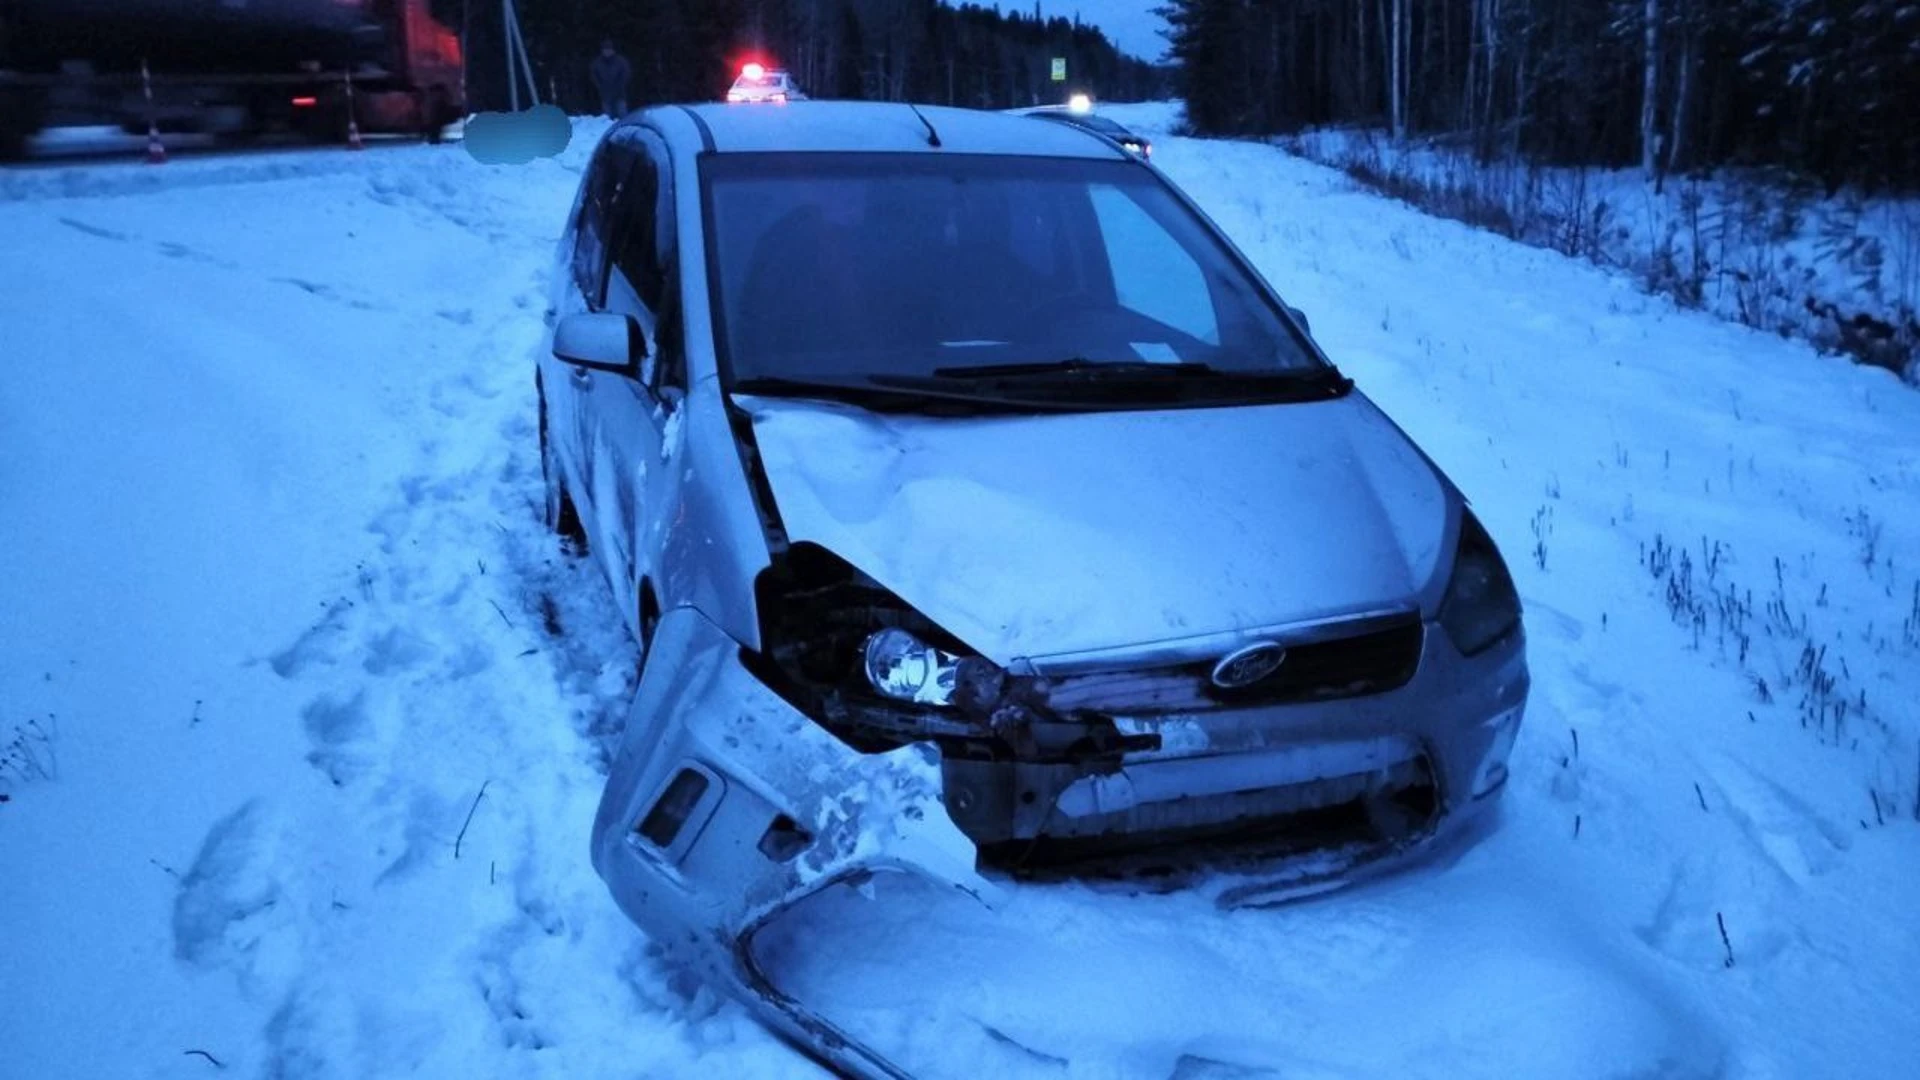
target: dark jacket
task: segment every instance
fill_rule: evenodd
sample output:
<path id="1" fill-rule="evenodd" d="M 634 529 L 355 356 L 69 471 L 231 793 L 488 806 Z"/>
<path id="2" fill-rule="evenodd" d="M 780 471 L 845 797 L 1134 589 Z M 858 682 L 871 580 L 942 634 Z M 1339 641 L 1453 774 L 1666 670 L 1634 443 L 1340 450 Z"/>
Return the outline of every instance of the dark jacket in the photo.
<path id="1" fill-rule="evenodd" d="M 590 66 L 590 77 L 598 93 L 605 99 L 624 99 L 627 93 L 631 72 L 630 64 L 624 56 L 616 53 L 611 55 L 597 54 Z"/>

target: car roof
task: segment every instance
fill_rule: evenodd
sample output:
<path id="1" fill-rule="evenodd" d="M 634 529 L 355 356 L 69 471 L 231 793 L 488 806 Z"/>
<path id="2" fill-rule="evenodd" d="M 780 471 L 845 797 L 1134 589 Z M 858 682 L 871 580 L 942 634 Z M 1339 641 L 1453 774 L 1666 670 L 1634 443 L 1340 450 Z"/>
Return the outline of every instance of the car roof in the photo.
<path id="1" fill-rule="evenodd" d="M 1071 124 L 1112 135 L 1115 134 L 1133 137 L 1133 133 L 1122 125 L 1104 116 L 1091 113 L 1078 113 L 1070 111 L 1037 111 L 1024 114 L 1030 117 Z"/>
<path id="2" fill-rule="evenodd" d="M 694 118 L 704 149 L 722 154 L 761 152 L 903 152 L 1020 155 L 1108 159 L 1124 155 L 1109 143 L 1071 127 L 1035 124 L 1004 113 L 936 106 L 919 106 L 919 111 L 940 135 L 941 147 L 929 147 L 926 127 L 911 107 L 900 103 L 844 101 L 798 101 L 771 108 L 714 103 L 656 108 L 642 114 L 641 120 L 659 113 L 681 112 Z M 679 128 L 669 117 L 661 116 L 662 128 Z"/>

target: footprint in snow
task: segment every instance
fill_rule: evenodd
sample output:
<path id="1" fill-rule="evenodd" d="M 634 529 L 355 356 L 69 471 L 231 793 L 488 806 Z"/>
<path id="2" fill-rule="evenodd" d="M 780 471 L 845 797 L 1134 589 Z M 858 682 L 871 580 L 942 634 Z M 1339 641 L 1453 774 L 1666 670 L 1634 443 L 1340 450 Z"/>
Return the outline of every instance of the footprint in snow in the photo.
<path id="1" fill-rule="evenodd" d="M 156 249 L 163 255 L 173 258 L 200 263 L 226 269 L 234 269 L 236 264 L 213 256 L 178 242 L 164 241 L 156 244 Z"/>
<path id="2" fill-rule="evenodd" d="M 1721 807 L 1739 829 L 1754 854 L 1767 860 L 1782 876 L 1800 885 L 1833 869 L 1852 842 L 1847 833 L 1786 788 L 1743 763 L 1728 758 L 1721 767 L 1713 769 L 1708 781 Z"/>
<path id="3" fill-rule="evenodd" d="M 405 627 L 395 626 L 366 636 L 362 666 L 368 675 L 383 676 L 402 673 L 418 667 L 435 655 L 435 649 L 429 641 Z"/>
<path id="4" fill-rule="evenodd" d="M 193 864 L 181 878 L 171 918 L 176 957 L 197 968 L 231 967 L 244 976 L 265 976 L 283 969 L 295 944 L 285 933 L 293 917 L 285 887 L 274 870 L 280 863 L 279 827 L 262 802 L 254 799 L 217 821 L 209 831 Z"/>
<path id="5" fill-rule="evenodd" d="M 1793 944 L 1806 944 L 1806 932 L 1798 926 L 1798 889 L 1770 863 L 1745 851 L 1715 848 L 1681 858 L 1670 873 L 1668 884 L 1647 923 L 1634 929 L 1635 935 L 1651 949 L 1692 969 L 1707 970 L 1768 964 Z"/>
<path id="6" fill-rule="evenodd" d="M 344 295 L 332 286 L 299 278 L 282 277 L 271 279 L 278 283 L 291 285 L 320 298 L 340 303 L 357 310 L 372 311 L 392 310 L 391 308 Z"/>
<path id="7" fill-rule="evenodd" d="M 345 699 L 328 693 L 309 703 L 302 713 L 303 724 L 310 741 L 311 749 L 307 757 L 308 762 L 325 774 L 336 787 L 342 787 L 368 774 L 373 769 L 374 761 L 367 748 L 376 733 L 374 719 L 366 704 L 366 693 L 362 690 Z"/>
<path id="8" fill-rule="evenodd" d="M 289 679 L 300 677 L 316 667 L 329 666 L 339 662 L 341 651 L 345 643 L 347 617 L 353 606 L 350 601 L 340 600 L 329 606 L 323 616 L 297 638 L 293 644 L 268 658 L 269 665 L 278 676 Z"/>

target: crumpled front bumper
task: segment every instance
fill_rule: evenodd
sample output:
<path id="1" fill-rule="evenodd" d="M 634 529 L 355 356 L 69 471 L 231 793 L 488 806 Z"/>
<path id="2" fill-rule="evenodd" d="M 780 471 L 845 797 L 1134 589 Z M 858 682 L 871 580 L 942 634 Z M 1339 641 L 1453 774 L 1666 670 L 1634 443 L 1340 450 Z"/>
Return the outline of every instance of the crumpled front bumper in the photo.
<path id="1" fill-rule="evenodd" d="M 1111 834 L 1147 840 L 1153 833 L 1258 822 L 1420 783 L 1430 787 L 1435 805 L 1431 830 L 1420 829 L 1418 841 L 1456 826 L 1456 818 L 1477 814 L 1504 783 L 1506 762 L 1523 717 L 1530 687 L 1523 635 L 1517 634 L 1474 657 L 1462 656 L 1436 623 L 1427 628 L 1413 678 L 1394 690 L 1357 696 L 1197 712 L 1113 717 L 1123 735 L 1153 735 L 1161 748 L 1128 754 L 1116 769 L 1090 774 L 1071 764 L 950 760 L 943 763 L 946 800 L 959 827 L 990 853 L 997 846 L 1020 847 L 1040 834 L 1075 839 Z"/>
<path id="2" fill-rule="evenodd" d="M 883 872 L 911 873 L 994 904 L 998 890 L 975 871 L 975 848 L 950 820 L 943 803 L 938 752 L 930 745 L 913 744 L 884 754 L 859 754 L 799 713 L 743 668 L 736 643 L 696 611 L 681 608 L 662 617 L 596 819 L 592 840 L 593 862 L 618 903 L 637 925 L 714 985 L 741 999 L 770 1026 L 843 1068 L 881 1077 L 907 1074 L 774 986 L 753 960 L 753 934 L 781 912 L 823 889 Z"/>
<path id="3" fill-rule="evenodd" d="M 947 788 L 966 803 L 968 778 L 927 743 L 878 754 L 860 754 L 792 707 L 743 666 L 738 644 L 696 611 L 679 608 L 661 620 L 596 819 L 592 841 L 594 864 L 625 913 L 654 939 L 711 984 L 737 997 L 768 1026 L 843 1070 L 862 1076 L 907 1076 L 897 1065 L 779 988 L 755 961 L 754 935 L 783 913 L 829 887 L 887 872 L 913 875 L 997 906 L 1000 890 L 976 871 L 978 850 L 948 810 Z M 1157 724 L 1169 744 L 1119 772 L 1052 787 L 1057 814 L 1089 820 L 1134 813 L 1136 801 L 1174 807 L 1209 785 L 1228 795 L 1261 781 L 1272 785 L 1294 768 L 1325 774 L 1341 762 L 1381 773 L 1405 745 L 1421 745 L 1442 803 L 1434 822 L 1412 839 L 1324 857 L 1232 885 L 1217 898 L 1225 906 L 1262 905 L 1351 883 L 1455 845 L 1439 842 L 1471 833 L 1499 790 L 1527 692 L 1523 641 L 1466 662 L 1434 634 L 1416 680 L 1395 694 L 1286 710 L 1269 716 L 1229 715 Z"/>

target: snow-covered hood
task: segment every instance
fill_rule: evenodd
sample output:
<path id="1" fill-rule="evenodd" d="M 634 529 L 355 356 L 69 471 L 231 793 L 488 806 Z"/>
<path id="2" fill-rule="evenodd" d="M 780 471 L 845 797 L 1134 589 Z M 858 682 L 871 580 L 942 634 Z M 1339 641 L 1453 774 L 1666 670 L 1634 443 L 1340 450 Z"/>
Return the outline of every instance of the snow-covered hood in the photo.
<path id="1" fill-rule="evenodd" d="M 826 403 L 744 397 L 773 496 L 790 539 L 816 543 L 834 552 L 996 663 L 1134 646 L 1413 603 L 1434 574 L 1444 545 L 1448 488 L 1430 464 L 1377 409 L 1355 392 L 1337 401 L 1246 407 L 960 419 L 883 415 Z"/>

